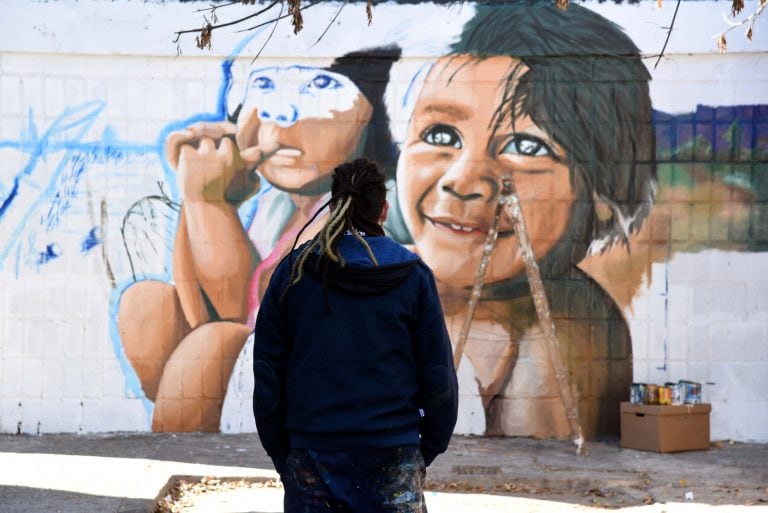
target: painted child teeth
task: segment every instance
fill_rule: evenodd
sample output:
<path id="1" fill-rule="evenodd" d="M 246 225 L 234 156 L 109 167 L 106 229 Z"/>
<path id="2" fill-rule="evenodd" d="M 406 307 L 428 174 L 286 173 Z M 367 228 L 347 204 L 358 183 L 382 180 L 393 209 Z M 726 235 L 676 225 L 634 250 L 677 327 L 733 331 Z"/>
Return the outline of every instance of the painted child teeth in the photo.
<path id="1" fill-rule="evenodd" d="M 451 223 L 437 222 L 437 224 L 441 224 L 441 225 L 449 227 L 454 230 L 457 231 L 461 231 L 467 233 L 471 233 L 477 231 L 475 228 L 464 226 L 457 224 Z"/>
<path id="2" fill-rule="evenodd" d="M 454 224 L 450 224 L 451 228 L 455 230 L 458 230 L 463 231 L 468 233 L 474 231 L 474 229 L 469 227 L 465 227 L 460 225 Z"/>
<path id="3" fill-rule="evenodd" d="M 275 153 L 279 155 L 290 157 L 297 157 L 302 154 L 301 150 L 295 148 L 287 147 L 280 147 Z"/>

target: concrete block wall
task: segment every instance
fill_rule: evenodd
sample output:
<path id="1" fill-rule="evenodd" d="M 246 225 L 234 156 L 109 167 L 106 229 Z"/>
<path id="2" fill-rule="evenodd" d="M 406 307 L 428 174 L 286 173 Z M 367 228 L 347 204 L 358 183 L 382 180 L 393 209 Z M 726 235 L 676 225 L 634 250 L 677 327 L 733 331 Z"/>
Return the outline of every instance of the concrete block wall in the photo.
<path id="1" fill-rule="evenodd" d="M 62 1 L 57 3 L 0 0 L 5 17 L 0 26 L 6 36 L 0 43 L 0 291 L 0 433 L 28 433 L 137 431 L 152 430 L 153 402 L 148 399 L 121 342 L 117 319 L 121 293 L 138 278 L 161 277 L 170 281 L 174 221 L 159 219 L 160 229 L 143 249 L 141 265 L 126 252 L 124 217 L 141 197 L 164 195 L 178 201 L 175 173 L 164 158 L 164 141 L 169 132 L 221 111 L 222 64 L 243 41 L 243 35 L 230 32 L 215 34 L 212 51 L 197 51 L 190 39 L 182 40 L 180 57 L 171 41 L 174 30 L 197 26 L 203 2 Z M 657 238 L 648 226 L 633 247 L 633 255 L 652 255 L 635 269 L 626 263 L 611 267 L 616 251 L 590 257 L 580 266 L 611 294 L 626 319 L 632 341 L 632 381 L 660 383 L 685 379 L 703 382 L 704 400 L 712 403 L 712 438 L 767 442 L 768 438 L 768 238 L 759 238 L 765 198 L 766 150 L 768 146 L 768 31 L 757 27 L 751 46 L 730 32 L 728 55 L 718 55 L 709 36 L 724 29 L 721 12 L 728 12 L 728 2 L 684 2 L 665 57 L 653 67 L 666 33 L 656 27 L 668 25 L 674 5 L 643 0 L 640 4 L 587 2 L 583 5 L 620 25 L 646 56 L 654 110 L 674 117 L 697 112 L 697 108 L 744 106 L 754 109 L 752 141 L 741 149 L 754 155 L 732 163 L 728 178 L 702 187 L 701 173 L 719 175 L 717 147 L 705 158 L 677 165 L 686 148 L 671 148 L 678 156 L 660 155 L 656 211 L 668 213 L 665 237 Z M 390 2 L 375 7 L 373 25 L 366 26 L 363 4 L 348 6 L 339 19 L 344 29 L 333 26 L 319 43 L 314 43 L 339 5 L 317 6 L 301 34 L 293 35 L 288 24 L 280 25 L 258 61 L 263 67 L 301 65 L 322 67 L 348 51 L 396 42 L 403 47 L 403 57 L 391 69 L 387 97 L 394 141 L 401 142 L 411 117 L 415 74 L 446 52 L 474 11 L 473 3 L 458 7 Z M 223 432 L 254 432 L 251 410 L 250 338 L 238 356 L 224 399 L 219 428 Z M 466 366 L 459 369 L 462 386 L 461 417 L 456 432 L 483 434 L 486 422 L 472 371 Z M 245 76 L 268 32 L 262 32 L 235 59 L 233 77 Z M 432 19 L 428 32 L 419 20 Z"/>

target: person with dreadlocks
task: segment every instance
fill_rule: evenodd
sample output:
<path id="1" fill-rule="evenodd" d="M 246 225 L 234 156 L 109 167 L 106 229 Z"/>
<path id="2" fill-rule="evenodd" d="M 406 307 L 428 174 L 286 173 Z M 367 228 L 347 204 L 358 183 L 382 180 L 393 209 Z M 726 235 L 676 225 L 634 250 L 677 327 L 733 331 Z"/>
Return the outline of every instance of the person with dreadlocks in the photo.
<path id="1" fill-rule="evenodd" d="M 266 290 L 257 318 L 254 333 L 254 390 L 253 405 L 258 434 L 285 486 L 284 512 L 308 511 L 381 512 L 426 512 L 422 490 L 427 466 L 447 447 L 457 419 L 458 385 L 452 362 L 451 347 L 432 271 L 413 253 L 385 235 L 381 226 L 387 215 L 385 176 L 374 162 L 362 158 L 336 166 L 332 180 L 329 218 L 318 234 L 289 254 L 277 267 Z"/>

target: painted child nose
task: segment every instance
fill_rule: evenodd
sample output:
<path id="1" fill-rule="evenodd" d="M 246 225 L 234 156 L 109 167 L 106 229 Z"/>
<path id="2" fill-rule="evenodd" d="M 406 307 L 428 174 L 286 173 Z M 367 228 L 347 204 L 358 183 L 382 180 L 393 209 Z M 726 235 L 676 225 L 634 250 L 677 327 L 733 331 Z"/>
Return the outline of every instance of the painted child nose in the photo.
<path id="1" fill-rule="evenodd" d="M 455 183 L 450 185 L 444 185 L 441 187 L 443 191 L 449 194 L 454 196 L 463 201 L 468 201 L 482 198 L 482 194 L 478 192 L 473 192 L 463 193 L 455 189 Z"/>
<path id="2" fill-rule="evenodd" d="M 264 109 L 260 110 L 259 115 L 260 119 L 265 122 L 273 122 L 283 128 L 289 127 L 296 123 L 299 117 L 297 108 L 293 105 L 289 105 L 284 109 L 273 110 L 269 109 Z"/>
<path id="3" fill-rule="evenodd" d="M 437 184 L 441 192 L 461 201 L 490 201 L 495 198 L 499 192 L 498 180 L 497 176 L 498 170 L 493 163 L 481 157 L 472 160 L 471 155 L 466 155 L 447 169 L 445 173 L 439 180 Z"/>

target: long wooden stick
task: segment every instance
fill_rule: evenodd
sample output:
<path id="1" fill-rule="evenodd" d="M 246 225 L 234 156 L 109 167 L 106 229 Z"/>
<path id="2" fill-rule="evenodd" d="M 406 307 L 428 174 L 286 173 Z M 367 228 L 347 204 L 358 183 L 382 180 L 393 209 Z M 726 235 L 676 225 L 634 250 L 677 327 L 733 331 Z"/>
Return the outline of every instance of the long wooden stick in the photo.
<path id="1" fill-rule="evenodd" d="M 520 250 L 522 254 L 527 276 L 539 322 L 547 341 L 551 363 L 554 369 L 561 398 L 571 430 L 572 439 L 577 447 L 576 454 L 585 454 L 584 439 L 579 418 L 578 406 L 576 402 L 569 382 L 568 371 L 563 358 L 559 342 L 556 336 L 549 303 L 530 240 L 513 176 L 504 176 L 503 181 L 508 181 L 511 191 L 509 205 L 514 232 L 518 240 Z"/>
<path id="2" fill-rule="evenodd" d="M 510 196 L 511 190 L 509 181 L 503 182 L 502 191 L 496 207 L 494 218 L 487 234 L 483 253 L 479 267 L 475 277 L 475 282 L 469 299 L 467 313 L 463 321 L 458 340 L 454 350 L 454 366 L 457 370 L 461 361 L 471 325 L 479 300 L 484 283 L 484 279 L 490 257 L 492 251 L 498 236 L 498 228 L 504 208 L 510 200 Z"/>
<path id="3" fill-rule="evenodd" d="M 551 311 L 539 270 L 533 251 L 512 175 L 504 175 L 502 179 L 502 188 L 492 224 L 488 232 L 480 265 L 476 274 L 475 281 L 468 304 L 467 314 L 464 319 L 454 353 L 454 367 L 458 369 L 484 283 L 484 278 L 493 248 L 498 237 L 498 228 L 504 208 L 509 207 L 510 215 L 517 240 L 522 254 L 527 276 L 539 322 L 547 340 L 550 359 L 554 369 L 562 402 L 565 409 L 573 440 L 577 447 L 577 454 L 585 454 L 584 440 L 579 419 L 578 408 L 571 389 L 567 371 L 551 317 Z"/>

